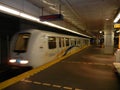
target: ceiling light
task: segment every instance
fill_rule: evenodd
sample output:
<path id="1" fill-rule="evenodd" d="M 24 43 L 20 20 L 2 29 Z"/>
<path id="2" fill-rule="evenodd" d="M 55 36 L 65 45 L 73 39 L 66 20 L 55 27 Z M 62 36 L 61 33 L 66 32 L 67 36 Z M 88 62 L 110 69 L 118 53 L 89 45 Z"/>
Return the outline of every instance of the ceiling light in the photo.
<path id="1" fill-rule="evenodd" d="M 108 18 L 104 19 L 108 21 L 109 19 Z"/>
<path id="2" fill-rule="evenodd" d="M 20 13 L 20 16 L 27 19 L 35 21 L 39 21 L 39 18 L 37 18 L 28 14 L 24 13 Z"/>
<path id="3" fill-rule="evenodd" d="M 99 33 L 102 33 L 102 31 L 99 31 Z"/>
<path id="4" fill-rule="evenodd" d="M 60 10 L 53 8 L 55 7 L 48 7 L 51 9 L 55 11 L 59 11 Z"/>
<path id="5" fill-rule="evenodd" d="M 55 4 L 50 3 L 45 0 L 42 0 L 43 3 L 53 6 L 55 6 Z"/>
<path id="6" fill-rule="evenodd" d="M 61 11 L 57 9 L 54 7 L 50 6 L 49 8 L 57 12 L 59 12 L 59 11 L 63 13 L 65 12 L 63 11 Z"/>
<path id="7" fill-rule="evenodd" d="M 120 17 L 120 11 L 114 20 L 114 23 L 117 23 L 119 21 Z"/>
<path id="8" fill-rule="evenodd" d="M 11 8 L 5 7 L 7 6 L 0 5 L 0 10 L 4 12 L 6 12 L 10 14 L 19 15 L 20 13 L 20 12 Z"/>
<path id="9" fill-rule="evenodd" d="M 66 31 L 67 31 L 77 34 L 87 37 L 89 37 L 89 38 L 91 37 L 84 34 L 82 34 L 78 32 L 65 28 L 55 24 L 51 23 L 45 21 L 44 23 L 43 21 L 44 24 L 52 26 L 57 28 L 62 29 Z"/>
<path id="10" fill-rule="evenodd" d="M 115 32 L 118 33 L 120 32 L 120 31 L 119 29 L 118 31 Z"/>

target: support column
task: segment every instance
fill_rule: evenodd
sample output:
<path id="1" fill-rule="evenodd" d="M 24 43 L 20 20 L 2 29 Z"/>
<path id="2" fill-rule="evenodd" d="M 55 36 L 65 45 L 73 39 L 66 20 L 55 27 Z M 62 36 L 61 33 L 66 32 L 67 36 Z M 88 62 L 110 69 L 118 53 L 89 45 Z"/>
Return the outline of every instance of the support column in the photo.
<path id="1" fill-rule="evenodd" d="M 107 21 L 104 27 L 104 54 L 113 54 L 114 50 L 114 35 L 113 28 L 113 24 L 111 24 L 111 23 Z"/>

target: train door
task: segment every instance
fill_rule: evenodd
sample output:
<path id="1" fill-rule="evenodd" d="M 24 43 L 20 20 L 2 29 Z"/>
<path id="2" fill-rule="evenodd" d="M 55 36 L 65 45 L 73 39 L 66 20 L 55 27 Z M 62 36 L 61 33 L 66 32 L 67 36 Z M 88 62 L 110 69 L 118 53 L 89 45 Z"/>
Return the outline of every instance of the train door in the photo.
<path id="1" fill-rule="evenodd" d="M 48 38 L 48 58 L 52 58 L 51 59 L 55 58 L 55 57 L 57 53 L 57 41 L 56 37 L 50 36 Z"/>
<path id="2" fill-rule="evenodd" d="M 59 37 L 58 40 L 58 57 L 59 57 L 63 56 L 65 48 L 65 41 L 63 37 Z"/>

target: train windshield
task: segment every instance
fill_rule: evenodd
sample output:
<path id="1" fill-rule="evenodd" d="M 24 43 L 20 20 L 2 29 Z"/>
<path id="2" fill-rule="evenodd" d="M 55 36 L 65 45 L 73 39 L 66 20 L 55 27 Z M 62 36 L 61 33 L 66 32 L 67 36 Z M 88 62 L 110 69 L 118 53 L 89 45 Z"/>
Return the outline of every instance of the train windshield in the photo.
<path id="1" fill-rule="evenodd" d="M 30 33 L 22 33 L 18 34 L 18 35 L 15 45 L 14 52 L 22 53 L 27 51 L 28 42 L 30 37 Z"/>

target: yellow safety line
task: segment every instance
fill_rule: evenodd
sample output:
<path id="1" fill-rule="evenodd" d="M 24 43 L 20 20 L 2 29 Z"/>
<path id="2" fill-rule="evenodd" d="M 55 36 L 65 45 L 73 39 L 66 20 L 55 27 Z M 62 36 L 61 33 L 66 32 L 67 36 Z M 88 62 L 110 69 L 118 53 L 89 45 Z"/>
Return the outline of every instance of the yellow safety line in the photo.
<path id="1" fill-rule="evenodd" d="M 86 46 L 84 47 L 79 50 L 75 51 L 71 53 L 56 60 L 54 60 L 48 63 L 36 68 L 26 72 L 17 76 L 5 81 L 1 83 L 0 84 L 0 90 L 5 88 L 11 85 L 16 83 L 21 80 L 31 76 L 35 74 L 37 72 L 39 72 L 47 68 L 60 61 L 72 55 L 73 54 L 74 54 L 82 50 L 87 47 L 89 46 Z"/>

